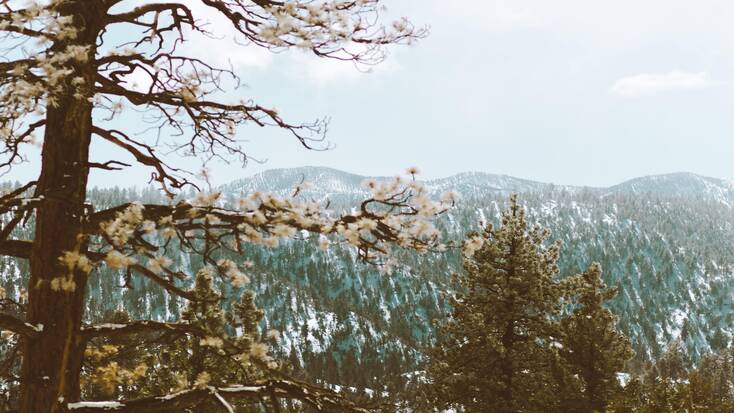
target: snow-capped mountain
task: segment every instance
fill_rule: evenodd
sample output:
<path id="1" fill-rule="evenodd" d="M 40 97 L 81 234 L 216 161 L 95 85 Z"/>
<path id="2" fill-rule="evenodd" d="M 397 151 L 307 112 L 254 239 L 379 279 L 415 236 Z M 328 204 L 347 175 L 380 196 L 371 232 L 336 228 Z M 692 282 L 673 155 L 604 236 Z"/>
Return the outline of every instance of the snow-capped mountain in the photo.
<path id="1" fill-rule="evenodd" d="M 650 176 L 633 179 L 609 188 L 609 192 L 632 194 L 652 194 L 681 197 L 701 197 L 731 205 L 734 200 L 734 183 L 721 179 L 706 177 L 690 173 L 674 173 L 664 175 Z"/>
<path id="2" fill-rule="evenodd" d="M 303 167 L 290 169 L 275 169 L 266 171 L 247 178 L 237 180 L 220 188 L 223 192 L 231 194 L 249 193 L 257 191 L 264 192 L 271 192 L 284 196 L 292 194 L 295 187 L 303 182 L 308 183 L 307 190 L 303 191 L 303 196 L 317 198 L 321 197 L 338 198 L 346 197 L 365 196 L 368 192 L 362 184 L 366 179 L 391 179 L 391 177 L 360 176 L 325 167 Z M 502 194 L 534 192 L 553 185 L 521 179 L 505 175 L 498 175 L 479 172 L 466 172 L 449 177 L 425 181 L 426 185 L 436 193 L 452 190 L 469 197 L 482 196 L 489 193 Z"/>
<path id="3" fill-rule="evenodd" d="M 520 193 L 530 220 L 552 229 L 554 239 L 562 239 L 561 274 L 568 275 L 581 271 L 594 261 L 602 262 L 608 284 L 618 286 L 620 293 L 611 306 L 620 318 L 620 326 L 633 340 L 639 360 L 655 359 L 672 340 L 683 340 L 694 360 L 704 352 L 720 348 L 734 332 L 734 310 L 731 305 L 734 283 L 731 272 L 734 267 L 734 209 L 734 186 L 731 182 L 684 173 L 637 178 L 608 188 L 593 188 L 555 185 L 484 173 L 465 173 L 425 182 L 434 192 L 457 191 L 462 199 L 458 207 L 439 220 L 448 238 L 457 239 L 483 222 L 496 220 L 510 193 Z M 365 366 L 365 350 L 377 345 L 380 360 L 397 351 L 396 359 L 410 365 L 432 338 L 431 321 L 446 312 L 444 294 L 450 273 L 460 270 L 458 255 L 450 253 L 442 256 L 403 256 L 407 269 L 390 277 L 379 276 L 371 269 L 352 263 L 350 254 L 319 257 L 306 245 L 305 254 L 297 253 L 279 258 L 281 265 L 291 270 L 291 282 L 322 285 L 326 288 L 311 288 L 308 293 L 296 287 L 289 294 L 303 297 L 301 309 L 319 319 L 319 306 L 324 310 L 324 325 L 333 338 L 318 344 L 339 367 L 326 370 L 343 371 L 342 357 L 356 357 L 355 366 Z M 367 178 L 325 168 L 299 168 L 269 171 L 224 187 L 225 191 L 271 190 L 284 195 L 302 181 L 312 182 L 312 188 L 302 195 L 319 199 L 336 199 L 352 206 L 366 195 L 360 183 Z M 317 342 L 311 335 L 294 334 L 290 343 Z M 281 321 L 287 324 L 314 326 L 313 319 L 299 321 L 296 317 Z M 283 328 L 295 334 L 299 328 L 291 325 Z M 331 314 L 339 314 L 337 323 L 330 324 Z M 313 273 L 303 270 L 314 265 Z"/>
<path id="4" fill-rule="evenodd" d="M 734 207 L 734 186 L 731 182 L 685 173 L 638 178 L 607 188 L 561 186 L 484 173 L 466 173 L 425 182 L 436 194 L 450 189 L 460 193 L 460 205 L 439 219 L 439 226 L 448 239 L 458 239 L 484 222 L 495 222 L 510 193 L 518 192 L 531 221 L 552 229 L 552 238 L 563 241 L 560 264 L 561 275 L 576 274 L 596 260 L 602 264 L 607 284 L 619 287 L 619 295 L 610 305 L 619 318 L 619 327 L 632 338 L 638 361 L 655 359 L 671 341 L 682 340 L 694 360 L 704 352 L 724 348 L 734 332 Z M 441 318 L 448 310 L 445 299 L 452 271 L 461 271 L 458 253 L 419 255 L 398 251 L 401 268 L 391 276 L 380 274 L 375 268 L 356 262 L 353 251 L 337 248 L 324 254 L 311 242 L 289 242 L 274 250 L 250 249 L 243 259 L 255 262 L 252 287 L 258 294 L 258 305 L 266 310 L 266 327 L 282 331 L 281 356 L 332 383 L 376 388 L 414 368 L 433 339 L 432 320 Z M 306 181 L 312 185 L 298 196 L 331 201 L 334 208 L 350 208 L 367 194 L 361 183 L 367 178 L 327 168 L 308 167 L 273 170 L 221 186 L 226 199 L 255 191 L 270 191 L 283 195 L 292 195 L 295 186 Z M 101 315 L 122 305 L 135 317 L 175 319 L 183 305 L 144 280 L 134 278 L 133 290 L 120 289 L 116 277 L 98 273 L 89 284 L 89 314 Z M 128 200 L 166 202 L 155 190 L 95 189 L 88 196 L 100 208 Z M 0 261 L 1 285 L 10 294 L 17 293 L 18 278 L 24 277 L 24 262 Z M 181 265 L 196 270 L 197 260 L 179 256 L 172 258 Z"/>

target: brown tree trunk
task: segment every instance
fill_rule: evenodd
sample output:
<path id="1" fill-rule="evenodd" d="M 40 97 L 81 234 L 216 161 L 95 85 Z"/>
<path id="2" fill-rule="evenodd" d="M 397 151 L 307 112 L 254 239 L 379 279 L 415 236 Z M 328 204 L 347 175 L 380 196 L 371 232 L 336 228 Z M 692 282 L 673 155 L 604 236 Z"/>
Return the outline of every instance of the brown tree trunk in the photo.
<path id="1" fill-rule="evenodd" d="M 61 396 L 66 400 L 79 398 L 79 387 L 78 380 L 83 350 L 78 334 L 83 316 L 86 275 L 80 271 L 74 271 L 75 291 L 55 290 L 51 288 L 52 279 L 66 276 L 69 270 L 59 264 L 59 258 L 66 251 L 84 251 L 84 241 L 78 238 L 81 228 L 88 172 L 87 164 L 91 123 L 91 111 L 88 104 L 69 101 L 61 104 L 60 109 L 49 110 L 42 157 L 43 161 L 37 195 L 44 197 L 37 211 L 35 235 L 30 262 L 30 275 L 27 318 L 29 323 L 43 325 L 43 330 L 37 337 L 25 341 L 22 374 L 21 412 L 53 412 Z"/>
<path id="2" fill-rule="evenodd" d="M 57 96 L 57 105 L 48 106 L 42 156 L 42 166 L 35 196 L 42 198 L 36 213 L 35 235 L 30 260 L 30 279 L 28 287 L 28 322 L 43 328 L 40 334 L 24 341 L 21 374 L 20 413 L 52 413 L 60 410 L 60 401 L 76 401 L 80 396 L 79 380 L 84 350 L 84 344 L 79 334 L 84 312 L 85 290 L 87 274 L 78 270 L 72 272 L 76 288 L 71 292 L 52 288 L 52 279 L 69 275 L 69 270 L 58 261 L 65 251 L 86 252 L 86 242 L 80 235 L 84 212 L 89 169 L 88 164 L 92 122 L 92 104 L 87 99 L 73 96 L 81 90 L 74 89 L 66 81 L 67 87 Z M 73 62 L 74 73 L 70 77 L 83 77 L 87 86 L 85 96 L 91 98 L 95 72 L 93 58 L 98 30 L 94 23 L 103 21 L 99 4 L 87 1 L 73 0 L 65 3 L 63 13 L 74 16 L 75 27 L 81 28 L 75 44 L 90 46 L 89 62 Z M 53 50 L 64 50 L 67 44 L 55 44 Z"/>
<path id="3" fill-rule="evenodd" d="M 513 319 L 508 321 L 504 329 L 501 341 L 504 351 L 501 361 L 501 378 L 503 386 L 502 390 L 500 394 L 504 404 L 500 413 L 512 413 L 516 412 L 515 407 L 514 380 L 515 368 L 514 364 L 515 350 L 515 342 L 516 338 L 514 317 L 516 312 L 514 299 L 510 299 L 509 301 L 505 301 L 505 313 L 513 316 Z M 507 261 L 510 266 L 505 273 L 505 287 L 512 290 L 510 286 L 515 275 L 515 267 L 512 258 L 516 253 L 516 240 L 513 236 L 507 257 Z M 516 213 L 513 206 L 513 215 Z"/>

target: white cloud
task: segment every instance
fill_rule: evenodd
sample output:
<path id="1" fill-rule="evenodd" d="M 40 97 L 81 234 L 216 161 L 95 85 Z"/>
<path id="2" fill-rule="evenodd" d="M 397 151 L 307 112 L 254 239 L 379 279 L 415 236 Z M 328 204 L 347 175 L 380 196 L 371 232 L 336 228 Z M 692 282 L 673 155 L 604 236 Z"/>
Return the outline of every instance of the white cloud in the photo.
<path id="1" fill-rule="evenodd" d="M 625 98 L 637 98 L 656 95 L 662 93 L 678 91 L 689 91 L 706 89 L 713 85 L 706 72 L 687 72 L 678 70 L 674 70 L 666 73 L 646 73 L 629 76 L 620 79 L 615 82 L 610 91 L 614 95 Z"/>
<path id="2" fill-rule="evenodd" d="M 205 25 L 205 29 L 211 32 L 214 38 L 210 38 L 197 34 L 189 35 L 187 42 L 183 43 L 183 50 L 220 68 L 229 68 L 231 64 L 235 71 L 246 68 L 267 69 L 273 63 L 273 53 L 263 48 L 252 45 L 242 45 L 247 42 L 232 26 L 231 22 L 219 12 L 198 2 L 192 2 L 189 6 L 198 20 Z"/>

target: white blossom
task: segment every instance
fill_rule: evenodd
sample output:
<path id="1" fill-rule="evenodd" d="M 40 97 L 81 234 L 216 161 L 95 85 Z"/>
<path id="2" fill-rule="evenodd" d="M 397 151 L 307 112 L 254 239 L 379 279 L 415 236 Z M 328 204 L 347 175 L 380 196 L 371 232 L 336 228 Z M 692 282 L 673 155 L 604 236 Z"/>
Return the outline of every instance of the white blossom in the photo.
<path id="1" fill-rule="evenodd" d="M 470 258 L 482 247 L 484 243 L 484 239 L 479 236 L 473 236 L 465 241 L 463 245 L 463 252 L 465 257 Z"/>
<path id="2" fill-rule="evenodd" d="M 319 249 L 323 251 L 327 251 L 328 250 L 330 246 L 330 242 L 328 238 L 324 237 L 320 237 L 319 242 Z"/>
<path id="3" fill-rule="evenodd" d="M 281 336 L 280 331 L 273 329 L 269 329 L 265 334 L 266 337 L 277 342 L 280 342 Z"/>
<path id="4" fill-rule="evenodd" d="M 148 260 L 147 267 L 149 270 L 156 274 L 160 274 L 163 270 L 171 265 L 172 261 L 168 257 L 162 256 L 156 256 Z"/>
<path id="5" fill-rule="evenodd" d="M 252 343 L 250 350 L 250 355 L 255 358 L 264 361 L 268 361 L 271 359 L 268 353 L 269 349 L 268 345 L 260 342 Z"/>
<path id="6" fill-rule="evenodd" d="M 86 255 L 80 253 L 76 251 L 67 251 L 58 259 L 69 271 L 73 271 L 74 269 L 78 269 L 86 273 L 92 272 L 93 266 L 91 262 Z"/>
<path id="7" fill-rule="evenodd" d="M 123 254 L 116 250 L 111 250 L 106 254 L 105 261 L 108 267 L 112 269 L 123 269 L 135 264 L 137 261 L 136 259 Z"/>
<path id="8" fill-rule="evenodd" d="M 199 344 L 202 346 L 207 346 L 219 349 L 220 348 L 222 348 L 224 343 L 222 339 L 218 337 L 212 337 L 208 336 L 200 340 Z"/>
<path id="9" fill-rule="evenodd" d="M 202 389 L 206 388 L 211 380 L 211 375 L 207 372 L 205 371 L 198 374 L 194 382 L 194 386 L 197 388 Z"/>

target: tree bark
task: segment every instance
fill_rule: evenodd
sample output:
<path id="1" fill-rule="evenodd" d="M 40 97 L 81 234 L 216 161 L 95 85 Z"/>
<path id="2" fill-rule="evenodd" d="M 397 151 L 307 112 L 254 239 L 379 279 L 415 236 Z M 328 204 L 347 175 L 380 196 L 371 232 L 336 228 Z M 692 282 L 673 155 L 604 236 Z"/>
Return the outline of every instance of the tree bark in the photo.
<path id="1" fill-rule="evenodd" d="M 53 412 L 61 397 L 74 400 L 79 397 L 78 379 L 83 351 L 79 334 L 83 313 L 86 274 L 75 270 L 73 275 L 76 286 L 75 291 L 56 291 L 50 287 L 54 278 L 65 276 L 68 270 L 59 264 L 59 258 L 66 251 L 84 251 L 84 241 L 78 238 L 81 228 L 88 172 L 88 168 L 84 167 L 88 158 L 91 121 L 91 106 L 82 102 L 67 101 L 61 104 L 60 109 L 50 109 L 47 116 L 48 121 L 43 148 L 41 173 L 37 195 L 44 197 L 38 208 L 34 244 L 31 252 L 27 318 L 29 323 L 43 326 L 42 332 L 33 339 L 26 340 L 23 353 L 21 405 L 21 412 Z"/>
<path id="2" fill-rule="evenodd" d="M 67 251 L 86 252 L 86 243 L 82 231 L 89 168 L 88 163 L 92 124 L 92 103 L 85 98 L 91 97 L 95 73 L 94 60 L 96 40 L 106 12 L 99 3 L 80 0 L 72 0 L 63 4 L 62 14 L 73 16 L 74 26 L 78 28 L 78 35 L 73 44 L 90 47 L 88 62 L 73 62 L 69 64 L 74 70 L 60 93 L 56 95 L 57 105 L 48 104 L 42 154 L 42 165 L 35 196 L 42 198 L 36 212 L 35 236 L 31 250 L 27 321 L 33 325 L 44 326 L 40 333 L 24 341 L 21 374 L 20 413 L 53 413 L 59 411 L 61 401 L 77 401 L 80 396 L 80 376 L 84 347 L 80 332 L 83 317 L 87 274 L 75 269 L 71 275 L 77 287 L 72 291 L 53 290 L 52 279 L 69 275 L 69 269 L 60 264 L 59 258 Z M 82 98 L 73 95 L 81 91 L 69 85 L 71 77 L 83 77 L 88 90 Z M 57 52 L 65 50 L 69 43 L 57 43 L 51 49 Z"/>

